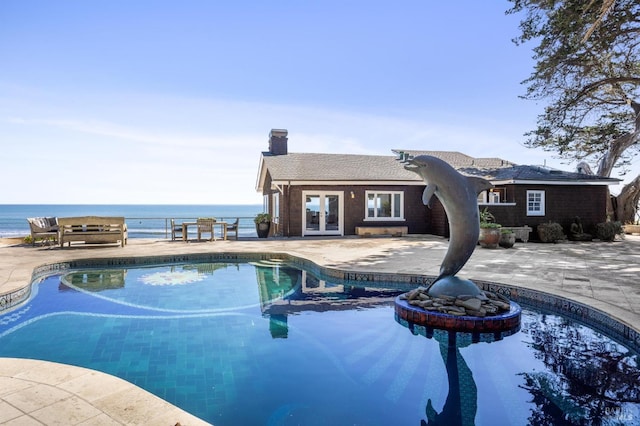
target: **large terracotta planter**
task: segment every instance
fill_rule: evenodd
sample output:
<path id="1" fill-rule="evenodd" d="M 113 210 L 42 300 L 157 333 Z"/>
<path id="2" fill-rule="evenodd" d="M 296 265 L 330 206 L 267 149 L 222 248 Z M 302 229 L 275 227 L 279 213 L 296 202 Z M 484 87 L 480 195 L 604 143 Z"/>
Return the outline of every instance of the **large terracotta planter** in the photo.
<path id="1" fill-rule="evenodd" d="M 481 227 L 480 229 L 479 242 L 482 248 L 497 248 L 500 240 L 501 232 L 500 228 L 485 228 Z"/>

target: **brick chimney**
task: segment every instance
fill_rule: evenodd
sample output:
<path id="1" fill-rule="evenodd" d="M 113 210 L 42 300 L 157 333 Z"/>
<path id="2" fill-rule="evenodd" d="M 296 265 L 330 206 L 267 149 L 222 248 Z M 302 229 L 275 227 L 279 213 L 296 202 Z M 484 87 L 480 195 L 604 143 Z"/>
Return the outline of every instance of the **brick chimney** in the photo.
<path id="1" fill-rule="evenodd" d="M 272 129 L 269 135 L 269 154 L 274 155 L 288 155 L 288 146 L 287 148 L 288 137 L 287 139 L 288 131 L 285 129 Z"/>

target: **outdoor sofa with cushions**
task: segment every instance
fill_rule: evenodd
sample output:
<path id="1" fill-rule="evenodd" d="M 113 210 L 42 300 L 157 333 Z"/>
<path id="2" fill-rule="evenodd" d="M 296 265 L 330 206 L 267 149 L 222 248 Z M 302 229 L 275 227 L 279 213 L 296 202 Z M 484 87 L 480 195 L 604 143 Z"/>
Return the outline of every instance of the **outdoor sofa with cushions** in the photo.
<path id="1" fill-rule="evenodd" d="M 58 235 L 59 225 L 56 217 L 36 217 L 34 218 L 27 218 L 30 228 L 32 245 L 34 245 L 37 239 L 47 240 L 52 239 L 54 242 L 58 240 Z"/>
<path id="2" fill-rule="evenodd" d="M 72 241 L 82 241 L 86 243 L 96 244 L 109 243 L 120 243 L 122 247 L 127 244 L 128 235 L 127 228 L 124 217 L 111 217 L 86 216 L 82 217 L 70 217 L 58 219 L 59 231 L 59 243 L 62 248 L 66 242 L 70 247 Z"/>

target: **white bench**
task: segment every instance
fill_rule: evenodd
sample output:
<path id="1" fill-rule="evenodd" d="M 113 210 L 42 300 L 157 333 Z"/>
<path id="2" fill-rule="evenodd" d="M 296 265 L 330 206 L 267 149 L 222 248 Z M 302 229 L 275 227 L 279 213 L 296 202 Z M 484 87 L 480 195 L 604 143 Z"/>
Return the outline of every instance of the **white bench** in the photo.
<path id="1" fill-rule="evenodd" d="M 506 229 L 510 230 L 515 233 L 516 239 L 522 240 L 520 241 L 524 242 L 528 242 L 530 232 L 532 232 L 532 228 L 528 226 L 524 225 L 526 226 L 518 227 L 510 227 L 502 226 L 501 229 Z"/>
<path id="2" fill-rule="evenodd" d="M 378 236 L 382 235 L 391 236 L 404 236 L 408 234 L 408 226 L 357 226 L 355 229 L 356 235 L 368 237 L 371 236 Z"/>
<path id="3" fill-rule="evenodd" d="M 628 225 L 623 225 L 623 230 L 625 233 L 626 234 L 636 234 L 636 235 L 640 234 L 640 225 L 630 224 L 626 224 Z"/>
<path id="4" fill-rule="evenodd" d="M 66 242 L 69 246 L 72 241 L 82 241 L 86 243 L 98 244 L 107 243 L 120 243 L 122 247 L 127 244 L 128 235 L 127 228 L 124 217 L 108 217 L 87 216 L 83 217 L 58 218 L 59 234 L 59 243 L 62 248 Z"/>

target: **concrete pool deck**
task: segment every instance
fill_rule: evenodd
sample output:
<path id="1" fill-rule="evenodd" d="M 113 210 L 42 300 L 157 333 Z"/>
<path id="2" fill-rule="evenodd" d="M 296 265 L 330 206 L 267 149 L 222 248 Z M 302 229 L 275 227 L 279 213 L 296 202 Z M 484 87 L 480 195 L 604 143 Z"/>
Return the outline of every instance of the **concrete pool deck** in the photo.
<path id="1" fill-rule="evenodd" d="M 34 268 L 41 265 L 86 258 L 133 257 L 220 252 L 286 253 L 308 259 L 319 265 L 353 271 L 405 273 L 436 276 L 448 245 L 447 239 L 425 235 L 407 237 L 360 238 L 248 239 L 237 241 L 191 242 L 145 239 L 130 239 L 128 246 L 86 246 L 82 244 L 65 249 L 0 242 L 0 296 L 29 285 Z M 640 332 L 640 236 L 627 235 L 625 239 L 612 242 L 542 244 L 517 242 L 513 249 L 483 249 L 478 247 L 459 275 L 465 278 L 502 283 L 541 291 L 571 299 L 598 309 Z M 31 425 L 135 425 L 139 424 L 176 425 L 197 425 L 206 423 L 139 388 L 121 379 L 88 369 L 34 360 L 0 358 L 0 424 Z"/>

